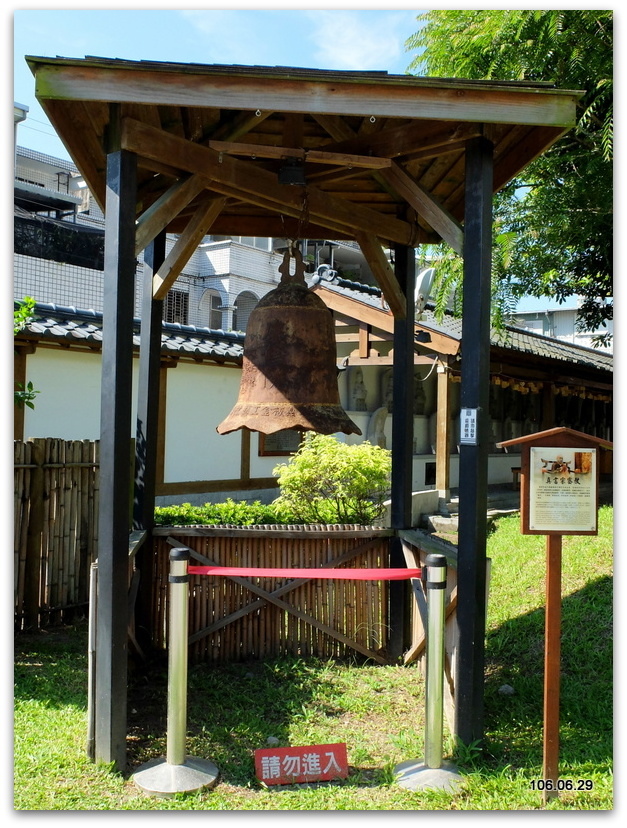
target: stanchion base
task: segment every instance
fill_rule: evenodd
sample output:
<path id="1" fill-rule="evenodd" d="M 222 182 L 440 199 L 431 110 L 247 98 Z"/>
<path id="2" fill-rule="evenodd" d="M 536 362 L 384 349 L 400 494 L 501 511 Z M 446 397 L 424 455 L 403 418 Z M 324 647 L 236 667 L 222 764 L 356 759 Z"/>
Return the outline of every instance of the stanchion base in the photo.
<path id="1" fill-rule="evenodd" d="M 132 779 L 141 790 L 148 794 L 161 797 L 167 797 L 179 793 L 191 792 L 204 788 L 212 787 L 217 783 L 219 775 L 218 768 L 210 761 L 188 756 L 182 765 L 170 764 L 163 758 L 152 760 L 144 764 L 133 774 Z"/>
<path id="2" fill-rule="evenodd" d="M 452 763 L 443 762 L 440 768 L 431 768 L 426 766 L 422 760 L 408 760 L 397 765 L 394 770 L 397 783 L 402 787 L 415 791 L 429 788 L 453 791 L 463 782 L 463 778 Z"/>

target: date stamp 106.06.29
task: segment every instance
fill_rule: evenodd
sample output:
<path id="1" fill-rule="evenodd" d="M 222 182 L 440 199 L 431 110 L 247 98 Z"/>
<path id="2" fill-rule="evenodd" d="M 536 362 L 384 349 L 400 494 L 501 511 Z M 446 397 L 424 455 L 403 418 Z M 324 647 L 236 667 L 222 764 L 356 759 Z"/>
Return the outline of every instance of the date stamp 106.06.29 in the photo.
<path id="1" fill-rule="evenodd" d="M 557 792 L 566 791 L 573 792 L 582 791 L 591 791 L 594 786 L 593 781 L 588 779 L 558 779 L 556 780 L 546 779 L 531 780 L 531 789 L 537 791 Z"/>

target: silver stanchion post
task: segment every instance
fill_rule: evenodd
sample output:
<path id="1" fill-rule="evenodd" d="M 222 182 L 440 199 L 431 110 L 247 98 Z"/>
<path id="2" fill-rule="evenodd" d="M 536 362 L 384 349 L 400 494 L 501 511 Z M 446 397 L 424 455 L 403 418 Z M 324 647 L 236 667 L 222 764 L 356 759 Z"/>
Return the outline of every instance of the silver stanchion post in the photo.
<path id="1" fill-rule="evenodd" d="M 452 790 L 463 780 L 453 764 L 442 761 L 443 727 L 443 704 L 445 637 L 445 606 L 447 575 L 447 568 L 445 555 L 433 554 L 426 558 L 427 576 L 426 584 L 427 598 L 427 616 L 426 675 L 425 689 L 426 701 L 425 728 L 425 753 L 424 760 L 408 760 L 397 765 L 395 769 L 396 779 L 399 785 L 410 790 L 421 790 L 427 788 Z"/>
<path id="2" fill-rule="evenodd" d="M 189 577 L 188 571 L 189 551 L 185 548 L 174 548 L 170 553 L 169 596 L 167 741 L 166 757 L 149 761 L 140 767 L 133 776 L 133 781 L 144 793 L 165 797 L 178 793 L 195 791 L 202 788 L 211 787 L 217 783 L 219 772 L 215 765 L 207 760 L 186 756 L 185 748 L 187 724 L 187 672 Z"/>
<path id="3" fill-rule="evenodd" d="M 432 555 L 427 558 L 427 615 L 428 631 L 427 635 L 426 708 L 425 737 L 425 765 L 430 768 L 439 768 L 442 764 L 443 715 L 443 688 L 445 643 L 444 639 L 445 627 L 445 595 L 447 575 L 446 558 L 441 555 Z"/>
<path id="4" fill-rule="evenodd" d="M 189 580 L 188 569 L 189 555 L 185 549 L 172 549 L 170 557 L 169 594 L 170 598 L 169 613 L 168 689 L 167 726 L 167 762 L 172 765 L 183 765 L 185 761 L 185 750 L 187 719 L 187 671 L 188 667 L 187 650 L 188 626 L 188 584 Z"/>

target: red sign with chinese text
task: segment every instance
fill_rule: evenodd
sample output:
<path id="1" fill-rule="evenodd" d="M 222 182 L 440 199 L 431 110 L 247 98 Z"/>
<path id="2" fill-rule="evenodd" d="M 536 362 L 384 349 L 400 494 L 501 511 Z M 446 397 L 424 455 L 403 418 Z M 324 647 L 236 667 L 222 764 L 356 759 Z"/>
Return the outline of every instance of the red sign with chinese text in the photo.
<path id="1" fill-rule="evenodd" d="M 304 783 L 330 780 L 338 778 L 346 778 L 348 774 L 346 743 L 329 744 L 309 746 L 259 749 L 255 751 L 255 767 L 257 778 L 267 785 Z"/>

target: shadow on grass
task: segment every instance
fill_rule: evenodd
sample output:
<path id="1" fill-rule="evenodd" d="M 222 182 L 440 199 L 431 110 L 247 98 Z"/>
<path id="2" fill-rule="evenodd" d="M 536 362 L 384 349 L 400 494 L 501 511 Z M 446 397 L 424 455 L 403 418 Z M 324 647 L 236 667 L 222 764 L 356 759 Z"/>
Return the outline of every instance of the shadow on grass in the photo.
<path id="1" fill-rule="evenodd" d="M 560 760 L 567 764 L 578 764 L 611 762 L 613 741 L 612 585 L 611 577 L 602 577 L 561 600 Z M 486 752 L 502 764 L 510 763 L 514 766 L 541 765 L 543 736 L 544 652 L 544 608 L 540 608 L 510 620 L 488 633 L 486 646 L 485 728 Z M 513 689 L 513 694 L 504 693 L 505 685 Z"/>
<path id="2" fill-rule="evenodd" d="M 87 621 L 82 621 L 73 626 L 57 627 L 32 633 L 16 633 L 14 640 L 14 700 L 34 700 L 51 707 L 61 708 L 70 705 L 86 710 L 87 702 Z"/>
<path id="3" fill-rule="evenodd" d="M 343 713 L 324 700 L 325 692 L 333 684 L 324 678 L 323 662 L 312 658 L 286 657 L 271 657 L 265 661 L 253 661 L 218 664 L 203 663 L 190 666 L 188 672 L 187 715 L 187 750 L 190 755 L 211 760 L 220 768 L 222 778 L 227 784 L 246 785 L 255 779 L 254 750 L 268 746 L 268 737 L 275 744 L 287 747 L 290 743 L 290 726 L 296 717 L 306 715 L 306 710 L 316 698 L 315 709 L 323 716 L 337 716 Z M 165 755 L 167 747 L 167 666 L 165 659 L 159 668 L 150 670 L 150 678 L 137 679 L 131 683 L 129 694 L 129 765 L 133 767 L 159 755 Z"/>

